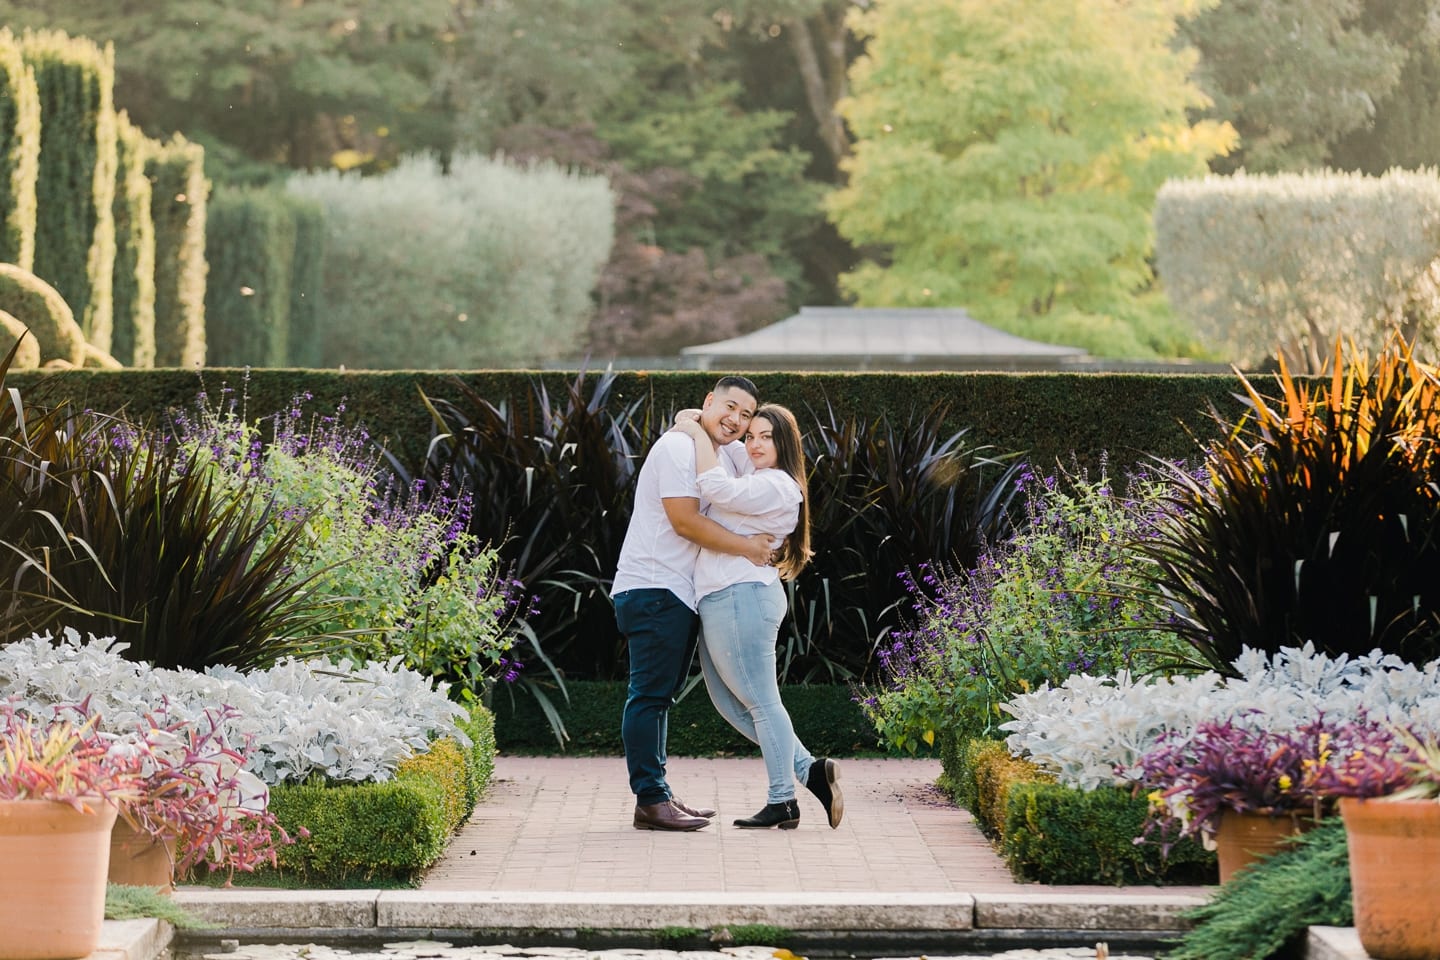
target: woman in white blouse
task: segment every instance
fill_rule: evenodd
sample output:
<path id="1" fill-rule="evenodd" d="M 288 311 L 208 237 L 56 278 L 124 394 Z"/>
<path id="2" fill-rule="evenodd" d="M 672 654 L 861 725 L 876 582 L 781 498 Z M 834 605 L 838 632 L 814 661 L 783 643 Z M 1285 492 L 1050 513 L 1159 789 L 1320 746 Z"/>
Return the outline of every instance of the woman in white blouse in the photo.
<path id="1" fill-rule="evenodd" d="M 710 503 L 708 517 L 738 534 L 769 533 L 778 545 L 774 566 L 757 567 L 744 558 L 701 549 L 694 576 L 701 626 L 700 659 L 707 690 L 720 715 L 761 749 L 769 780 L 766 806 L 754 816 L 735 820 L 736 827 L 795 829 L 800 819 L 794 780 L 804 783 L 823 805 L 831 828 L 838 827 L 844 812 L 837 765 L 831 758 L 814 758 L 796 736 L 779 694 L 776 666 L 776 641 L 788 601 L 781 581 L 795 578 L 810 558 L 806 471 L 799 428 L 792 413 L 782 405 L 766 404 L 755 411 L 743 440 L 754 472 L 736 478 L 717 455 L 712 439 L 696 421 L 682 420 L 676 425 L 695 440 L 697 480 L 702 497 Z"/>

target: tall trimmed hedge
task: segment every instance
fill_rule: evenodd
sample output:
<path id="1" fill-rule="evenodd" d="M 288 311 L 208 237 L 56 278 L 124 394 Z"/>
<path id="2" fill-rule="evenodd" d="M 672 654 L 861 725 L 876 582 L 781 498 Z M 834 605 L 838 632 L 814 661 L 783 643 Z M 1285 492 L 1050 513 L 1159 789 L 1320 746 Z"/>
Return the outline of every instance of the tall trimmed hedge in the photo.
<path id="1" fill-rule="evenodd" d="M 56 288 L 65 298 L 90 343 L 108 353 L 111 342 L 113 312 L 112 287 L 115 240 L 112 206 L 117 165 L 116 122 L 113 106 L 114 48 L 56 31 L 26 32 L 21 43 L 26 62 L 34 69 L 40 104 L 40 163 L 37 180 L 37 216 L 33 272 Z"/>
<path id="2" fill-rule="evenodd" d="M 8 28 L 0 28 L 0 262 L 12 263 L 26 270 L 33 270 L 36 221 L 36 180 L 38 172 L 40 144 L 39 97 L 33 69 L 25 63 L 20 44 Z"/>
<path id="3" fill-rule="evenodd" d="M 291 195 L 290 200 L 295 222 L 295 250 L 291 273 L 291 294 L 289 324 L 290 342 L 289 356 L 283 361 L 287 366 L 314 367 L 323 365 L 323 349 L 321 325 L 324 305 L 323 285 L 326 256 L 326 225 L 324 209 L 318 202 Z"/>
<path id="4" fill-rule="evenodd" d="M 880 750 L 873 725 L 866 718 L 846 685 L 785 685 L 780 694 L 794 722 L 796 735 L 815 756 L 847 756 Z M 625 681 L 571 680 L 567 682 L 568 703 L 556 688 L 548 691 L 570 738 L 563 751 L 578 755 L 624 753 L 619 722 L 627 694 Z M 697 685 L 670 711 L 668 741 L 670 753 L 685 756 L 756 754 L 759 749 L 722 719 L 716 711 L 703 685 Z M 562 749 L 534 697 L 499 684 L 491 695 L 498 748 L 511 753 L 555 753 Z"/>
<path id="5" fill-rule="evenodd" d="M 1106 454 L 1112 470 L 1147 461 L 1150 456 L 1186 459 L 1200 450 L 1186 430 L 1207 441 L 1219 431 L 1206 412 L 1211 403 L 1228 419 L 1243 412 L 1233 376 L 1199 374 L 947 373 L 822 372 L 808 373 L 750 372 L 765 399 L 803 410 L 807 404 L 821 410 L 828 401 L 839 411 L 899 412 L 947 401 L 951 412 L 941 429 L 969 427 L 968 442 L 993 445 L 997 452 L 1025 451 L 1039 470 L 1052 470 L 1059 460 L 1095 467 Z M 370 432 L 413 469 L 423 462 L 432 430 L 431 417 L 419 400 L 419 390 L 432 397 L 455 397 L 454 375 L 442 372 L 255 369 L 245 382 L 249 410 L 258 416 L 286 410 L 295 394 L 312 393 L 312 409 L 331 412 L 344 402 L 347 421 L 366 423 Z M 58 376 L 54 387 L 84 406 L 105 412 L 125 407 L 135 416 L 158 415 L 170 408 L 191 406 L 202 384 L 193 371 L 72 371 Z M 610 396 L 614 404 L 629 404 L 651 393 L 659 409 L 697 405 L 722 372 L 677 371 L 620 371 Z M 474 371 L 460 375 L 464 382 L 493 403 L 523 404 L 533 397 L 533 380 L 540 377 L 552 397 L 564 396 L 576 374 L 559 371 Z M 212 393 L 217 383 L 239 388 L 244 373 L 239 370 L 212 369 L 205 374 Z M 11 375 L 17 387 L 34 382 L 37 374 Z"/>
<path id="6" fill-rule="evenodd" d="M 296 244 L 296 220 L 288 197 L 269 189 L 234 188 L 218 191 L 210 202 L 207 217 L 207 246 L 209 267 L 205 303 L 208 364 L 220 366 L 285 366 L 289 348 L 289 318 L 291 307 L 291 280 Z"/>
<path id="7" fill-rule="evenodd" d="M 152 186 L 151 213 L 155 231 L 155 366 L 195 368 L 205 363 L 206 212 L 209 186 L 203 171 L 203 148 L 178 134 L 152 152 L 146 162 L 146 172 Z"/>
<path id="8" fill-rule="evenodd" d="M 1176 311 L 1191 320 L 1208 344 L 1242 367 L 1255 367 L 1273 356 L 1278 343 L 1296 372 L 1316 372 L 1340 337 L 1374 353 L 1394 324 L 1428 344 L 1440 339 L 1440 174 L 1433 170 L 1392 171 L 1379 178 L 1332 172 L 1255 176 L 1214 177 L 1168 183 L 1158 192 L 1155 209 L 1157 271 Z"/>
<path id="9" fill-rule="evenodd" d="M 122 112 L 118 118 L 118 168 L 113 209 L 116 228 L 116 251 L 113 286 L 114 321 L 110 354 L 124 366 L 153 367 L 155 357 L 155 231 L 151 212 L 152 190 L 145 172 L 146 159 L 152 143 Z"/>
<path id="10" fill-rule="evenodd" d="M 528 364 L 578 353 L 591 305 L 590 295 L 609 252 L 614 232 L 613 196 L 606 178 L 571 173 L 551 165 L 519 167 L 473 155 L 457 157 L 446 174 L 432 158 L 408 158 L 382 176 L 367 177 L 331 173 L 293 175 L 287 183 L 289 192 L 316 200 L 324 207 L 327 224 L 323 365 L 379 369 L 463 369 Z"/>

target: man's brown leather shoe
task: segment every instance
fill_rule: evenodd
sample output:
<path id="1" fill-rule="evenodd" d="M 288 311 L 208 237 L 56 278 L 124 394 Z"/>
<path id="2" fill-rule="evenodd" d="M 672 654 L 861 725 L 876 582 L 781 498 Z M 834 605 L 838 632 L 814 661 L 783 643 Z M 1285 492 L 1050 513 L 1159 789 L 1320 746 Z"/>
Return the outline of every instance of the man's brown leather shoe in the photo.
<path id="1" fill-rule="evenodd" d="M 674 831 L 693 831 L 709 825 L 710 820 L 700 817 L 692 816 L 677 809 L 673 801 L 668 800 L 652 805 L 636 805 L 633 822 L 635 829 Z"/>
<path id="2" fill-rule="evenodd" d="M 686 804 L 677 797 L 671 796 L 671 803 L 681 812 L 689 816 L 710 819 L 716 817 L 717 810 L 706 808 L 692 808 Z"/>

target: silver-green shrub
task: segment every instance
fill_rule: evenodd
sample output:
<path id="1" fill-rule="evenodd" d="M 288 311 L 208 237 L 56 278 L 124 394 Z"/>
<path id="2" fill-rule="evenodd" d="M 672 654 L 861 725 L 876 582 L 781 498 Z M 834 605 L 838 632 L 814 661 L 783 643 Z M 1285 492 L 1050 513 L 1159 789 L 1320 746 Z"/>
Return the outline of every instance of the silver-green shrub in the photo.
<path id="1" fill-rule="evenodd" d="M 1233 362 L 1252 368 L 1281 351 L 1295 372 L 1317 372 L 1339 337 L 1375 352 L 1392 326 L 1399 325 L 1408 337 L 1432 343 L 1440 332 L 1440 182 L 1435 170 L 1391 171 L 1380 177 L 1332 172 L 1262 176 L 1238 175 L 1169 182 L 1158 192 L 1155 213 L 1157 271 L 1176 311 L 1193 322 L 1202 338 Z"/>
<path id="2" fill-rule="evenodd" d="M 1201 722 L 1232 722 L 1248 728 L 1288 733 L 1321 719 L 1341 725 L 1364 718 L 1404 726 L 1429 735 L 1440 731 L 1440 660 L 1417 666 L 1376 650 L 1362 657 L 1330 656 L 1307 644 L 1270 653 L 1246 648 L 1234 664 L 1241 677 L 1226 680 L 1213 672 L 1168 678 L 1140 678 L 1124 670 L 1111 675 L 1076 674 L 1053 686 L 1048 684 L 1002 703 L 1000 708 L 1013 718 L 1001 724 L 1010 753 L 1027 758 L 1056 775 L 1063 784 L 1087 791 L 1111 784 L 1129 785 L 1140 778 L 1139 760 L 1167 733 L 1176 743 L 1189 739 Z"/>
<path id="3" fill-rule="evenodd" d="M 460 724 L 467 711 L 449 699 L 447 685 L 401 665 L 398 658 L 365 664 L 284 658 L 268 668 L 245 671 L 219 666 L 203 672 L 155 667 L 123 657 L 128 645 L 111 637 L 82 639 L 77 631 L 66 627 L 59 636 L 36 634 L 0 647 L 0 702 L 12 701 L 20 711 L 46 716 L 54 705 L 86 702 L 109 732 L 148 729 L 147 715 L 163 709 L 169 719 L 202 723 L 208 711 L 232 708 L 221 720 L 226 742 L 239 744 L 253 737 L 247 768 L 269 785 L 303 781 L 317 773 L 332 781 L 361 782 L 390 780 L 406 757 L 427 752 L 436 738 L 448 736 L 468 745 L 469 739 Z"/>
<path id="4" fill-rule="evenodd" d="M 520 166 L 472 155 L 456 157 L 446 174 L 433 159 L 412 157 L 385 174 L 365 178 L 333 172 L 296 175 L 287 184 L 292 192 L 318 201 L 326 211 L 327 241 L 322 314 L 318 322 L 322 362 L 354 368 L 482 368 L 523 365 L 579 353 L 591 307 L 590 292 L 609 253 L 614 231 L 614 199 L 604 177 L 575 174 L 551 165 Z"/>

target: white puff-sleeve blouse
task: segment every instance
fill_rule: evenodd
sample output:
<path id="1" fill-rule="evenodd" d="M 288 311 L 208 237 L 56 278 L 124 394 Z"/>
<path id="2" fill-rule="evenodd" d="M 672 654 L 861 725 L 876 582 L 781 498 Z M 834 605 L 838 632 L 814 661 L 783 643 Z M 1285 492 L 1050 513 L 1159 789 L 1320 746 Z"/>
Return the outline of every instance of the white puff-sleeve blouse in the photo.
<path id="1" fill-rule="evenodd" d="M 777 547 L 797 527 L 802 496 L 799 484 L 786 471 L 771 468 L 734 478 L 718 465 L 698 475 L 697 480 L 703 498 L 710 502 L 708 516 L 733 532 L 743 535 L 768 533 Z M 769 584 L 779 578 L 775 566 L 756 566 L 746 558 L 702 549 L 697 560 L 694 579 L 697 599 L 736 583 L 753 581 Z"/>

